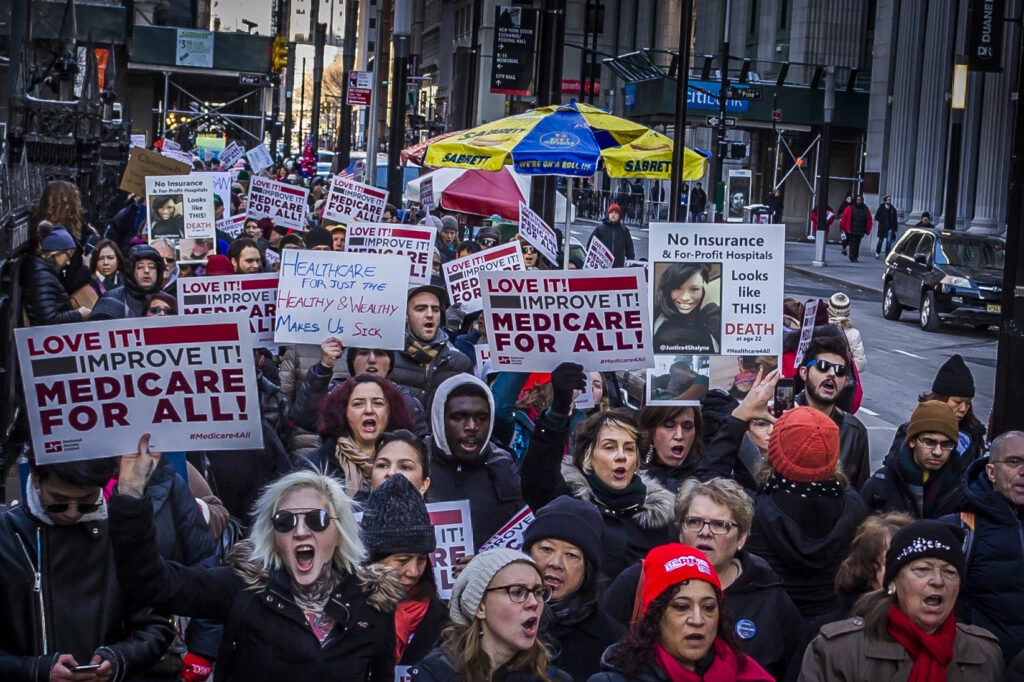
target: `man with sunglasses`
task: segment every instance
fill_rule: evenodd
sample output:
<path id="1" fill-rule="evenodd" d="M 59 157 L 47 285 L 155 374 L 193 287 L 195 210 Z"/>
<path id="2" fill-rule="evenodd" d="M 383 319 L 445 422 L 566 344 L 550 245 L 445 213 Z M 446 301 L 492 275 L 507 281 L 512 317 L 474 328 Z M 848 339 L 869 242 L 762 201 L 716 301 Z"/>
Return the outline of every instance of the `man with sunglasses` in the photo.
<path id="1" fill-rule="evenodd" d="M 149 609 L 132 609 L 116 578 L 111 554 L 109 529 L 102 489 L 116 471 L 117 459 L 31 466 L 25 503 L 0 514 L 0 652 L 0 679 L 63 682 L 107 682 L 111 680 L 136 679 L 164 657 L 175 633 L 167 618 Z M 94 670 L 74 672 L 75 666 L 99 666 Z"/>
<path id="2" fill-rule="evenodd" d="M 841 410 L 837 404 L 850 379 L 851 370 L 848 359 L 848 347 L 845 339 L 839 336 L 819 336 L 812 339 L 803 361 L 803 366 L 798 368 L 798 374 L 804 385 L 804 390 L 796 396 L 795 405 L 809 406 L 821 412 L 832 419 L 840 429 L 840 459 L 845 474 L 851 486 L 859 490 L 870 475 L 870 463 L 869 444 L 866 428 L 856 417 Z"/>
<path id="3" fill-rule="evenodd" d="M 965 502 L 959 469 L 954 456 L 958 437 L 958 427 L 955 414 L 945 403 L 938 401 L 926 401 L 919 404 L 911 417 L 904 442 L 897 452 L 888 454 L 881 468 L 864 484 L 861 494 L 872 513 L 896 511 L 905 512 L 918 519 L 937 519 L 945 515 L 960 512 Z"/>
<path id="4" fill-rule="evenodd" d="M 177 255 L 174 246 L 169 240 L 162 239 L 152 241 L 151 246 L 157 250 L 161 257 L 164 265 L 162 290 L 175 298 L 177 297 L 177 280 L 180 273 L 180 269 L 177 263 Z"/>
<path id="5" fill-rule="evenodd" d="M 125 285 L 109 291 L 98 301 L 91 314 L 90 320 L 108 320 L 140 317 L 144 316 L 146 299 L 151 294 L 163 289 L 166 262 L 158 250 L 146 243 L 131 248 L 125 270 Z"/>

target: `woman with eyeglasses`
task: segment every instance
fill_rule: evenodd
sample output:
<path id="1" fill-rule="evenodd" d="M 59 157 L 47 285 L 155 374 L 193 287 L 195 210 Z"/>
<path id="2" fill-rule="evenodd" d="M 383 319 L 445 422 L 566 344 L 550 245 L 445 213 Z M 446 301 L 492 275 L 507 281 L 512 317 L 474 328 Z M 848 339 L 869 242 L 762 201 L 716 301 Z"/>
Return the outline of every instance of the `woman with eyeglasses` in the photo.
<path id="1" fill-rule="evenodd" d="M 392 571 L 377 565 L 359 569 L 365 553 L 349 497 L 336 479 L 311 471 L 295 471 L 268 485 L 256 503 L 249 539 L 236 544 L 223 567 L 193 568 L 160 558 L 154 538 L 152 508 L 148 498 L 148 482 L 161 456 L 149 450 L 149 434 L 141 437 L 137 455 L 121 457 L 118 489 L 109 502 L 117 580 L 136 602 L 192 617 L 213 619 L 226 624 L 216 663 L 216 680 L 244 682 L 272 682 L 294 679 L 333 681 L 393 680 L 396 648 L 393 612 L 402 587 Z"/>
<path id="2" fill-rule="evenodd" d="M 542 616 L 551 593 L 535 563 L 529 556 L 510 549 L 498 548 L 475 555 L 456 579 L 449 605 L 450 626 L 442 632 L 442 640 L 437 649 L 409 671 L 414 682 L 573 682 L 568 675 L 551 665 L 549 652 L 538 635 Z"/>
<path id="3" fill-rule="evenodd" d="M 77 247 L 73 238 L 64 227 L 44 221 L 38 225 L 34 241 L 37 245 L 21 269 L 21 285 L 23 289 L 24 311 L 30 325 L 37 326 L 72 323 L 87 320 L 92 312 L 88 307 L 74 308 L 70 297 L 60 279 L 60 273 L 67 268 Z"/>
<path id="4" fill-rule="evenodd" d="M 101 296 L 108 291 L 124 285 L 123 273 L 124 263 L 123 257 L 115 242 L 109 239 L 104 239 L 98 242 L 92 253 L 90 260 L 90 270 L 92 274 L 92 286 L 98 296 Z"/>
<path id="5" fill-rule="evenodd" d="M 522 251 L 524 265 L 526 270 L 546 270 L 548 267 L 546 260 L 542 257 L 538 249 L 532 244 L 518 234 L 515 239 L 520 243 Z"/>
<path id="6" fill-rule="evenodd" d="M 699 407 L 644 406 L 639 412 L 638 423 L 640 430 L 640 448 L 647 474 L 656 480 L 676 495 L 684 481 L 693 476 L 704 451 L 703 438 L 703 424 Z"/>
<path id="7" fill-rule="evenodd" d="M 170 295 L 162 291 L 158 291 L 146 297 L 143 310 L 144 312 L 143 317 L 172 316 L 177 315 L 177 301 Z"/>

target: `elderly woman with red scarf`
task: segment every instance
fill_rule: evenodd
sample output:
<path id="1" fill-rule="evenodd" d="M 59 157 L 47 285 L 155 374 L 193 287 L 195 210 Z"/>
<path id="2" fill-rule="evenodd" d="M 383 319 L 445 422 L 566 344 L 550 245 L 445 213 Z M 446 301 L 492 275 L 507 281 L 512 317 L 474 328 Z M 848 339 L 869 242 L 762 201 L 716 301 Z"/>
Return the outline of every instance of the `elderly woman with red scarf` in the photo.
<path id="1" fill-rule="evenodd" d="M 957 622 L 953 613 L 965 571 L 965 557 L 962 549 L 963 533 L 959 527 L 937 521 L 923 520 L 909 524 L 895 533 L 886 554 L 882 589 L 864 596 L 853 609 L 857 617 L 824 626 L 805 654 L 799 680 L 805 682 L 833 680 L 864 681 L 907 680 L 911 682 L 989 682 L 1003 679 L 1004 664 L 997 638 L 986 630 Z"/>

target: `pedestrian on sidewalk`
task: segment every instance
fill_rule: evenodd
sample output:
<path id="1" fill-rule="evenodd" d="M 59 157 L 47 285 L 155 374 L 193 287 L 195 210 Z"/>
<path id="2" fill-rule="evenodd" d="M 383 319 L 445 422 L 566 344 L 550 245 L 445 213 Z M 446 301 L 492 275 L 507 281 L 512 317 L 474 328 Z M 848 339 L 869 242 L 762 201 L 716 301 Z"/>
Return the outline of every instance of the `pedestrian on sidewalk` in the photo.
<path id="1" fill-rule="evenodd" d="M 608 209 L 606 218 L 593 232 L 590 240 L 597 239 L 603 243 L 613 254 L 613 268 L 619 268 L 624 267 L 625 261 L 635 259 L 634 244 L 629 229 L 621 222 L 622 210 L 619 204 L 612 204 Z M 587 249 L 591 244 L 588 240 Z"/>
<path id="2" fill-rule="evenodd" d="M 836 215 L 830 206 L 826 204 L 826 223 L 824 229 L 826 233 L 826 240 L 827 238 L 828 232 L 836 218 Z M 815 206 L 810 213 L 810 219 L 814 233 L 818 231 L 818 218 L 819 206 Z"/>
<path id="3" fill-rule="evenodd" d="M 705 220 L 705 212 L 707 205 L 707 194 L 702 188 L 702 183 L 698 181 L 690 192 L 688 205 L 691 219 L 691 222 L 698 223 L 703 223 Z"/>
<path id="4" fill-rule="evenodd" d="M 771 223 L 776 224 L 783 223 L 782 218 L 784 206 L 784 200 L 780 189 L 776 189 L 769 197 L 767 201 L 771 222 Z"/>
<path id="5" fill-rule="evenodd" d="M 829 323 L 842 330 L 846 337 L 850 353 L 858 371 L 862 373 L 866 368 L 866 356 L 864 344 L 860 333 L 854 326 L 850 318 L 851 303 L 849 297 L 841 292 L 836 292 L 829 300 L 828 307 Z"/>
<path id="6" fill-rule="evenodd" d="M 891 202 L 891 196 L 885 196 L 883 200 L 883 204 L 879 206 L 875 214 L 875 220 L 878 224 L 877 239 L 875 254 L 876 259 L 881 259 L 881 250 L 884 242 L 886 255 L 887 257 L 896 241 L 898 226 L 898 218 L 897 211 Z"/>
<path id="7" fill-rule="evenodd" d="M 847 236 L 850 262 L 854 263 L 858 262 L 861 242 L 864 237 L 870 235 L 872 228 L 872 218 L 870 210 L 866 206 L 862 195 L 857 195 L 854 204 L 846 208 L 841 215 L 841 228 Z"/>
<path id="8" fill-rule="evenodd" d="M 853 204 L 853 198 L 851 194 L 847 194 L 844 200 L 840 205 L 837 214 L 841 218 L 847 208 Z M 840 235 L 840 241 L 842 249 L 842 255 L 846 256 L 848 254 L 847 245 L 848 245 L 846 232 L 841 230 Z"/>
<path id="9" fill-rule="evenodd" d="M 916 227 L 930 228 L 934 226 L 931 221 L 930 213 L 926 211 L 922 213 L 921 219 L 916 225 Z"/>

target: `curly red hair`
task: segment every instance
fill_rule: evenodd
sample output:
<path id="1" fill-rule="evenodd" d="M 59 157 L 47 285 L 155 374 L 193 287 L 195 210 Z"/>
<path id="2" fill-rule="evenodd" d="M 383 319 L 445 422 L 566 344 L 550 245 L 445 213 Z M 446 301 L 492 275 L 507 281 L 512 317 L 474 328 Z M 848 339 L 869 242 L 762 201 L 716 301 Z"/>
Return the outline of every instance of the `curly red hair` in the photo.
<path id="1" fill-rule="evenodd" d="M 346 380 L 326 395 L 321 403 L 319 429 L 321 436 L 339 438 L 353 436 L 347 420 L 347 408 L 356 386 L 363 383 L 375 383 L 380 387 L 389 408 L 388 423 L 382 431 L 388 432 L 400 429 L 413 430 L 413 418 L 403 396 L 391 381 L 367 374 L 363 374 Z"/>

